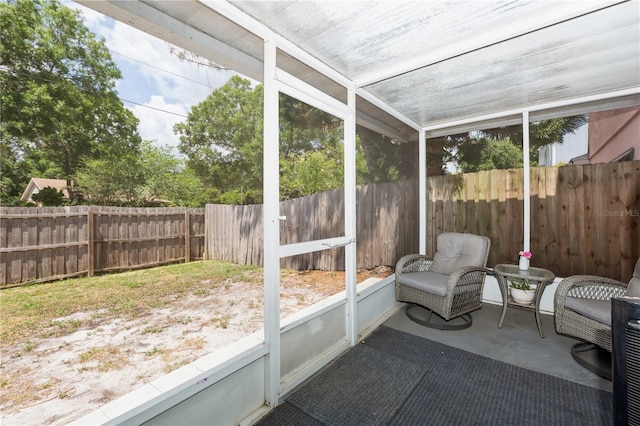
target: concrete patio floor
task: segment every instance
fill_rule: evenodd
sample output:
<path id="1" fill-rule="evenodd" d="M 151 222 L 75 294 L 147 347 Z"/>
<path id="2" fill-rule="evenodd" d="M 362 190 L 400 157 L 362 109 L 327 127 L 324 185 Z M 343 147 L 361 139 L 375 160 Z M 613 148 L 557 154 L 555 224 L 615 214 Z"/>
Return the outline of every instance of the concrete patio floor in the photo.
<path id="1" fill-rule="evenodd" d="M 397 312 L 384 323 L 384 325 L 451 346 L 511 364 L 604 390 L 612 391 L 612 383 L 600 377 L 581 366 L 571 357 L 570 347 L 579 340 L 556 334 L 554 326 L 554 319 L 552 315 L 542 315 L 544 338 L 539 336 L 533 312 L 509 306 L 502 328 L 498 328 L 501 306 L 483 302 L 482 308 L 472 313 L 473 323 L 471 327 L 461 330 L 446 331 L 428 328 L 415 323 L 408 319 L 403 308 Z"/>

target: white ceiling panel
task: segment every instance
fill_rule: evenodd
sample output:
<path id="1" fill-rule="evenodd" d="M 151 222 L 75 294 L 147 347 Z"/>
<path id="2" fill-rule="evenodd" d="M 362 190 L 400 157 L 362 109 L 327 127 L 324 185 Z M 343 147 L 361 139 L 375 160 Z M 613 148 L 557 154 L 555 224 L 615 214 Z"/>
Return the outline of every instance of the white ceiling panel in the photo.
<path id="1" fill-rule="evenodd" d="M 426 126 L 451 121 L 451 110 L 458 119 L 473 117 L 480 111 L 489 114 L 565 99 L 592 95 L 638 86 L 640 75 L 640 57 L 638 53 L 640 30 L 635 12 L 637 5 L 629 3 L 620 7 L 607 9 L 598 14 L 591 14 L 513 39 L 446 60 L 397 77 L 380 82 L 367 87 L 373 94 L 418 123 Z"/>
<path id="2" fill-rule="evenodd" d="M 512 122 L 522 110 L 530 110 L 541 116 L 579 111 L 581 102 L 587 108 L 640 105 L 640 1 L 373 1 L 221 1 L 210 0 L 152 1 L 80 0 L 87 6 L 190 50 L 257 80 L 262 80 L 263 38 L 274 38 L 279 48 L 278 67 L 344 102 L 347 87 L 358 88 L 358 122 L 402 140 L 417 139 L 416 128 L 437 129 L 437 134 L 474 127 L 474 121 L 498 125 Z"/>

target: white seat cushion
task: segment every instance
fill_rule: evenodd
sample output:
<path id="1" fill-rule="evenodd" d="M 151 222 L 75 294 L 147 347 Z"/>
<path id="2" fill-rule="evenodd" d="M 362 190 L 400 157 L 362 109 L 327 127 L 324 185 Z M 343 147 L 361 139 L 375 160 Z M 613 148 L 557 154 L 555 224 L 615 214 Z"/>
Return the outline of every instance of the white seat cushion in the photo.
<path id="1" fill-rule="evenodd" d="M 448 284 L 449 276 L 440 273 L 428 271 L 424 271 L 420 272 L 414 272 L 402 273 L 396 277 L 399 283 L 413 288 L 444 297 L 448 294 Z"/>
<path id="2" fill-rule="evenodd" d="M 565 307 L 591 319 L 610 326 L 611 324 L 611 300 L 599 300 L 571 297 L 567 297 L 565 301 Z"/>

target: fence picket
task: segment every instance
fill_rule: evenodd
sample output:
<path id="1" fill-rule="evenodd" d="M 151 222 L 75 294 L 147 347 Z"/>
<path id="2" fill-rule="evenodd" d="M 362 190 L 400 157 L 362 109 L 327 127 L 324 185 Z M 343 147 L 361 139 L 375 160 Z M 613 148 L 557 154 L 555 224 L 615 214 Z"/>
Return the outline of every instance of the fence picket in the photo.
<path id="1" fill-rule="evenodd" d="M 636 211 L 640 210 L 640 161 L 615 165 L 610 164 L 540 168 L 532 168 L 531 173 L 531 249 L 534 254 L 532 265 L 549 269 L 560 277 L 584 273 L 591 273 L 627 281 L 640 254 L 640 219 Z M 435 176 L 427 178 L 427 255 L 434 255 L 437 235 L 445 231 L 470 232 L 488 236 L 492 242 L 488 267 L 500 263 L 515 263 L 523 244 L 523 174 L 521 170 L 495 170 L 467 175 Z M 357 267 L 369 269 L 382 265 L 394 266 L 400 255 L 418 252 L 417 182 L 411 181 L 369 185 L 357 188 Z M 321 236 L 334 235 L 335 229 L 341 229 L 335 216 L 325 222 L 329 227 L 316 231 L 316 212 L 324 206 L 343 206 L 340 190 L 289 201 L 289 209 L 280 208 L 288 218 L 282 229 L 282 243 L 307 241 Z M 318 269 L 340 269 L 343 263 L 342 249 L 333 249 L 281 260 L 283 267 Z M 263 260 L 255 254 L 262 252 L 262 241 L 250 232 L 263 232 L 260 221 L 248 223 L 240 213 L 226 218 L 225 228 L 249 239 L 256 252 L 246 257 L 247 263 L 261 265 Z M 211 253 L 221 252 L 216 237 L 207 236 L 207 249 Z M 607 216 L 604 210 L 613 208 L 625 213 L 617 217 Z M 211 214 L 208 210 L 204 221 L 215 221 Z M 215 256 L 219 260 L 234 261 L 229 257 Z M 215 206 L 221 210 L 231 211 L 229 206 Z"/>
<path id="2" fill-rule="evenodd" d="M 82 275 L 92 276 L 97 272 L 117 271 L 173 262 L 184 261 L 187 243 L 194 244 L 197 248 L 191 251 L 191 260 L 202 258 L 204 251 L 204 209 L 169 208 L 163 209 L 144 209 L 90 206 L 71 206 L 60 208 L 0 208 L 0 244 L 0 286 L 5 287 Z M 186 229 L 184 222 L 187 215 L 196 223 Z M 189 237 L 185 235 L 189 229 L 195 230 Z"/>
<path id="3" fill-rule="evenodd" d="M 168 208 L 150 209 L 86 206 L 59 208 L 0 208 L 0 286 L 6 287 L 22 283 L 39 282 L 63 277 L 141 267 L 204 258 L 258 265 L 263 263 L 263 205 L 240 206 L 208 205 L 203 209 Z M 547 268 L 560 277 L 585 273 L 627 281 L 640 254 L 640 161 L 620 163 L 531 169 L 531 249 L 534 254 L 532 265 Z M 418 196 L 427 197 L 427 255 L 434 255 L 437 235 L 445 231 L 470 232 L 488 236 L 492 242 L 488 265 L 517 261 L 517 252 L 522 248 L 523 196 L 523 170 L 493 170 L 466 175 L 436 176 L 427 178 L 427 194 L 417 194 L 417 180 L 367 185 L 357 188 L 357 267 L 369 269 L 382 265 L 393 266 L 400 256 L 418 251 Z M 288 217 L 281 225 L 281 245 L 343 235 L 344 230 L 344 200 L 340 189 L 281 203 L 280 214 Z M 296 269 L 344 269 L 344 247 L 281 260 L 281 266 Z"/>

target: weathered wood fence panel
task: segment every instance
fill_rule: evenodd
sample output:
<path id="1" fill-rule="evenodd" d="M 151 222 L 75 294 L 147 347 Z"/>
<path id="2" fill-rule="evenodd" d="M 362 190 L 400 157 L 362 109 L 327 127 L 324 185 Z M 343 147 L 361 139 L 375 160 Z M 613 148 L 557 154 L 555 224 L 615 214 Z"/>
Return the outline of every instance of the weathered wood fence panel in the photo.
<path id="1" fill-rule="evenodd" d="M 206 257 L 241 264 L 263 265 L 262 206 L 207 205 L 206 209 L 133 209 L 87 206 L 52 208 L 0 208 L 0 285 L 42 281 L 85 274 L 135 268 Z M 531 169 L 531 249 L 534 254 L 532 265 L 549 269 L 561 277 L 577 274 L 594 274 L 627 281 L 640 254 L 640 161 Z M 429 177 L 427 181 L 427 255 L 434 254 L 437 234 L 449 231 L 475 233 L 488 236 L 493 241 L 488 264 L 515 263 L 522 246 L 523 212 L 523 170 L 493 170 L 470 174 Z M 400 256 L 418 251 L 417 181 L 373 184 L 357 188 L 357 267 L 369 269 L 382 265 L 393 266 Z M 288 244 L 342 235 L 344 204 L 341 189 L 281 203 L 280 214 L 288 219 L 281 223 L 281 244 Z M 296 269 L 344 270 L 344 247 L 330 250 L 284 259 L 281 266 Z"/>
<path id="2" fill-rule="evenodd" d="M 393 265 L 403 253 L 416 252 L 418 243 L 417 222 L 417 188 L 415 180 L 376 184 L 358 187 L 356 191 L 357 209 L 356 225 L 358 234 L 357 255 L 357 267 L 369 269 L 382 265 Z M 234 263 L 262 265 L 263 240 L 262 205 L 240 206 L 218 205 L 207 205 L 205 209 L 206 235 L 206 250 L 210 258 Z M 287 219 L 280 222 L 280 244 L 290 244 L 344 235 L 344 200 L 342 190 L 332 190 L 302 198 L 281 202 L 279 213 Z M 344 248 L 333 249 L 282 259 L 281 267 L 296 269 L 344 270 Z"/>
<path id="3" fill-rule="evenodd" d="M 617 163 L 531 169 L 531 249 L 534 254 L 532 265 L 552 270 L 559 277 L 581 274 L 594 274 L 627 281 L 640 254 L 640 161 Z M 427 181 L 427 255 L 434 255 L 437 234 L 444 232 L 467 232 L 488 236 L 492 242 L 488 265 L 518 262 L 518 252 L 523 248 L 524 198 L 523 169 L 485 171 L 466 174 L 429 177 Z M 398 257 L 418 251 L 418 216 L 417 181 L 373 184 L 357 188 L 357 264 L 359 268 L 373 268 L 381 265 L 394 266 Z M 207 249 L 214 259 L 262 265 L 262 206 L 221 206 L 207 206 Z M 343 215 L 344 203 L 341 189 L 281 203 L 280 214 L 288 218 L 281 225 L 281 243 L 286 244 L 341 235 L 344 228 Z M 315 269 L 340 270 L 344 268 L 344 248 L 338 248 L 282 260 L 282 266 L 297 269 Z M 235 244 L 248 248 L 237 251 Z"/>
<path id="4" fill-rule="evenodd" d="M 549 269 L 561 278 L 577 274 L 593 274 L 626 281 L 630 279 L 635 263 L 640 256 L 640 161 L 601 164 L 538 168 L 532 168 L 530 177 L 531 197 L 531 250 L 534 254 L 531 265 Z M 523 169 L 513 169 L 449 176 L 428 177 L 427 230 L 427 255 L 435 252 L 436 236 L 442 232 L 468 232 L 488 236 L 492 243 L 488 263 L 490 267 L 500 263 L 516 263 L 523 244 Z"/>
<path id="5" fill-rule="evenodd" d="M 204 258 L 204 209 L 168 208 L 131 208 L 88 206 L 45 208 L 0 208 L 0 285 L 4 286 L 45 281 L 82 275 L 138 268 Z"/>
<path id="6" fill-rule="evenodd" d="M 233 263 L 263 265 L 263 205 L 246 205 L 242 206 L 207 204 L 205 208 L 205 247 L 206 257 L 210 259 L 223 260 Z"/>

